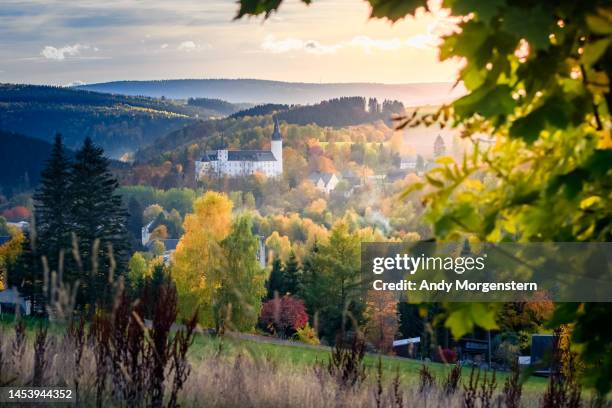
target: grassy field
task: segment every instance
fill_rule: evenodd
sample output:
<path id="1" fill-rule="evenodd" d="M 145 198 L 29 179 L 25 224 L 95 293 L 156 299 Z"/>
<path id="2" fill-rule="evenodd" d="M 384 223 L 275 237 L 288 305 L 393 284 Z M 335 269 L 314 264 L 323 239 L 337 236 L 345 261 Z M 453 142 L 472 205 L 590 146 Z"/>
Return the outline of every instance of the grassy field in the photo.
<path id="1" fill-rule="evenodd" d="M 275 344 L 250 340 L 227 338 L 222 339 L 203 336 L 197 336 L 191 351 L 191 357 L 195 360 L 204 359 L 221 349 L 221 354 L 230 357 L 241 353 L 250 356 L 255 360 L 262 359 L 292 368 L 297 369 L 313 366 L 318 362 L 322 362 L 326 364 L 329 358 L 330 349 L 295 345 Z M 391 381 L 398 370 L 404 384 L 416 384 L 419 380 L 419 370 L 424 364 L 420 361 L 390 356 L 382 356 L 383 379 Z M 524 390 L 529 393 L 541 393 L 545 390 L 548 380 L 544 378 L 530 376 L 524 383 Z M 439 381 L 446 377 L 453 366 L 430 362 L 426 364 Z M 378 355 L 368 354 L 365 358 L 366 365 L 372 372 L 370 377 L 374 377 L 374 371 L 378 361 Z M 497 382 L 501 387 L 507 377 L 507 373 L 496 373 Z M 462 379 L 468 380 L 471 372 L 471 368 L 462 368 Z"/>
<path id="2" fill-rule="evenodd" d="M 299 343 L 281 344 L 259 341 L 255 339 L 241 339 L 228 336 L 221 338 L 204 335 L 197 335 L 189 353 L 192 362 L 198 364 L 206 361 L 214 355 L 230 360 L 240 355 L 247 356 L 256 362 L 261 361 L 275 365 L 286 371 L 302 371 L 319 363 L 327 364 L 331 349 L 324 347 L 315 347 L 304 345 Z M 424 363 L 420 361 L 390 356 L 382 356 L 383 378 L 385 382 L 393 380 L 398 370 L 402 381 L 405 385 L 416 385 L 419 380 L 419 371 Z M 548 379 L 530 376 L 524 380 L 524 392 L 531 394 L 540 394 L 544 392 Z M 453 366 L 431 362 L 427 362 L 428 368 L 435 376 L 437 381 L 441 382 L 447 375 Z M 371 372 L 369 376 L 371 381 L 375 376 L 375 369 L 379 356 L 375 354 L 367 354 L 365 358 L 365 364 Z M 36 326 L 41 322 L 37 319 L 25 318 L 27 330 L 27 336 L 33 341 Z M 0 318 L 0 327 L 7 332 L 12 330 L 13 318 L 5 315 Z M 49 333 L 61 336 L 66 328 L 52 323 L 49 327 Z M 507 377 L 507 373 L 500 372 L 496 374 L 498 387 L 502 387 L 504 382 Z M 468 381 L 472 368 L 463 368 L 462 377 L 464 381 Z"/>

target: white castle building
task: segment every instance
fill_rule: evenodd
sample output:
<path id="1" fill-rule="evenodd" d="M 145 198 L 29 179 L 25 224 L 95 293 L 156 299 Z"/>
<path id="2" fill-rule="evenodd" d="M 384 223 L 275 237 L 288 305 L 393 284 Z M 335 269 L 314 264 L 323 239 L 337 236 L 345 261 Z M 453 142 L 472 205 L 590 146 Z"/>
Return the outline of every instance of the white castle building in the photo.
<path id="1" fill-rule="evenodd" d="M 200 161 L 195 161 L 195 166 L 196 178 L 199 179 L 205 175 L 216 177 L 223 176 L 235 177 L 251 175 L 257 173 L 261 173 L 269 177 L 276 177 L 282 175 L 283 171 L 283 161 L 282 138 L 280 131 L 278 120 L 274 117 L 274 130 L 271 139 L 271 150 L 230 150 L 224 149 L 207 151 Z"/>

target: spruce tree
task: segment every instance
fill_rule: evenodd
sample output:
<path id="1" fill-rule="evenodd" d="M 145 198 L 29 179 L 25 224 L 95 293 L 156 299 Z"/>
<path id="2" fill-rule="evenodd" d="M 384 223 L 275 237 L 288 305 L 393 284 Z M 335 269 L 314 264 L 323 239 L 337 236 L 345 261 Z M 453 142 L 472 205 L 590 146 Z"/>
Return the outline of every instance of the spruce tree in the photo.
<path id="1" fill-rule="evenodd" d="M 285 293 L 281 293 L 283 289 L 282 263 L 279 257 L 275 255 L 272 265 L 272 269 L 270 274 L 266 285 L 267 291 L 267 299 L 272 299 L 275 297 L 275 293 L 278 293 L 279 296 L 281 296 Z"/>
<path id="2" fill-rule="evenodd" d="M 283 269 L 282 278 L 282 291 L 281 295 L 287 294 L 296 295 L 299 293 L 301 284 L 301 272 L 299 264 L 296 256 L 294 252 L 292 251 L 289 258 L 286 263 Z"/>
<path id="3" fill-rule="evenodd" d="M 57 134 L 49 159 L 41 174 L 41 185 L 34 195 L 35 219 L 35 233 L 31 237 L 38 255 L 46 257 L 50 270 L 60 271 L 59 258 L 60 251 L 70 254 L 71 242 L 70 224 L 68 217 L 68 210 L 71 201 L 70 186 L 70 162 L 63 145 L 61 135 Z M 34 262 L 33 267 L 43 267 L 39 258 L 38 262 Z"/>
<path id="4" fill-rule="evenodd" d="M 93 308 L 97 302 L 107 300 L 110 290 L 108 275 L 114 263 L 115 267 L 114 274 L 123 273 L 126 269 L 129 245 L 127 230 L 127 213 L 122 207 L 121 197 L 115 193 L 119 183 L 108 170 L 109 162 L 103 155 L 103 149 L 95 146 L 90 138 L 86 138 L 82 148 L 76 153 L 71 175 L 71 203 L 70 212 L 73 229 L 78 240 L 81 262 L 78 267 L 85 290 L 80 298 L 81 302 L 85 301 Z"/>

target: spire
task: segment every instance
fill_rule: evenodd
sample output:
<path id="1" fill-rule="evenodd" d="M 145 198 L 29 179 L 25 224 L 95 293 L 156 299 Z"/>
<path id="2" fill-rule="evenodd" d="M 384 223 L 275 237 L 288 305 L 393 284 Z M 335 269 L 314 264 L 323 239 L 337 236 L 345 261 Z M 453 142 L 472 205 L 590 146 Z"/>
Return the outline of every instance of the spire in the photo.
<path id="1" fill-rule="evenodd" d="M 278 120 L 276 116 L 273 117 L 274 123 L 274 128 L 271 140 L 275 141 L 276 140 L 282 140 L 282 136 L 280 132 L 280 128 Z"/>

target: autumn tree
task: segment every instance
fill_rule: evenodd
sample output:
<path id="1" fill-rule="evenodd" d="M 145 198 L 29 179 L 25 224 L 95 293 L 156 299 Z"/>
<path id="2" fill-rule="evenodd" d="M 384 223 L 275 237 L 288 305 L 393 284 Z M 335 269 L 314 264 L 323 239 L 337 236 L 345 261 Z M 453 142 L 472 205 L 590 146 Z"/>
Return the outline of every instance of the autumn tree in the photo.
<path id="1" fill-rule="evenodd" d="M 202 325 L 209 327 L 214 327 L 216 322 L 213 310 L 215 303 L 215 294 L 220 281 L 220 268 L 222 264 L 223 254 L 220 242 L 226 238 L 231 231 L 232 223 L 232 204 L 226 195 L 209 191 L 193 203 L 194 212 L 186 215 L 183 227 L 185 232 L 178 244 L 173 259 L 172 277 L 175 281 L 179 298 L 178 306 L 180 315 L 186 318 L 192 315 L 196 307 L 200 306 L 199 320 Z"/>
<path id="2" fill-rule="evenodd" d="M 367 321 L 365 328 L 366 339 L 373 344 L 380 352 L 387 353 L 392 351 L 393 341 L 398 330 L 398 325 L 397 300 L 392 292 L 382 291 L 371 291 L 367 293 L 364 316 Z"/>
<path id="3" fill-rule="evenodd" d="M 10 239 L 2 244 L 0 246 L 0 291 L 7 289 L 8 285 L 8 274 L 13 266 L 16 264 L 22 252 L 22 248 L 24 244 L 24 234 L 17 228 L 7 228 L 6 230 L 10 235 Z"/>
<path id="4" fill-rule="evenodd" d="M 308 322 L 308 318 L 303 301 L 294 297 L 289 295 L 277 297 L 267 301 L 263 304 L 260 321 L 264 328 L 271 331 L 284 338 L 295 334 L 297 330 L 304 328 Z"/>

